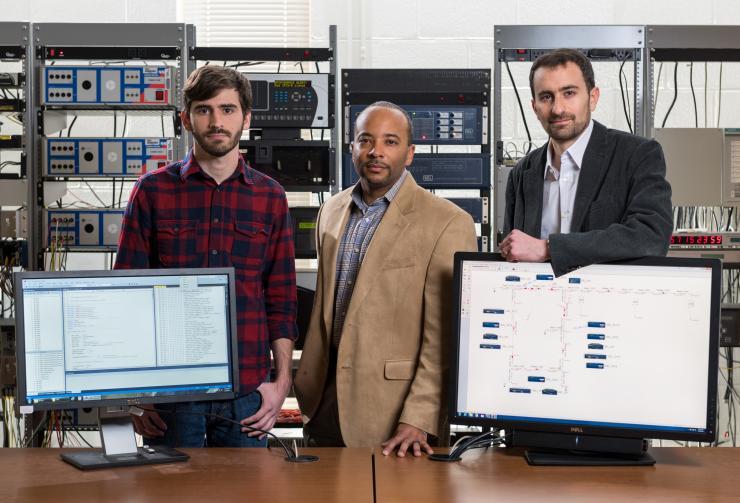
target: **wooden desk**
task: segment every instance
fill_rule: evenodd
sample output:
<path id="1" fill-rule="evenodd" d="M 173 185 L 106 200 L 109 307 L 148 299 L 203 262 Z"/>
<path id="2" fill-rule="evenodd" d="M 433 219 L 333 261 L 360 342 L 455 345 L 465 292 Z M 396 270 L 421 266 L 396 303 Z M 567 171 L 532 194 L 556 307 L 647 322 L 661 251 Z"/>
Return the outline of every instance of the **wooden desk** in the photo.
<path id="1" fill-rule="evenodd" d="M 282 451 L 274 449 L 214 449 L 182 449 L 192 456 L 188 462 L 137 467 L 129 467 L 83 472 L 60 460 L 60 449 L 0 449 L 0 501 L 38 502 L 53 501 L 74 501 L 78 503 L 90 501 L 146 501 L 169 502 L 203 501 L 306 502 L 373 502 L 372 454 L 370 449 L 305 449 L 300 452 L 320 455 L 320 460 L 314 463 L 300 464 L 284 462 Z"/>
<path id="2" fill-rule="evenodd" d="M 669 501 L 673 503 L 680 501 L 740 501 L 740 448 L 657 448 L 650 450 L 658 463 L 652 467 L 534 467 L 527 464 L 520 450 L 509 451 L 498 448 L 487 451 L 478 450 L 465 453 L 460 463 L 439 463 L 423 458 L 384 456 L 378 448 L 374 453 L 376 502 L 399 502 L 422 501 L 426 502 L 555 501 Z"/>
<path id="3" fill-rule="evenodd" d="M 39 502 L 133 501 L 182 502 L 192 501 L 337 502 L 373 502 L 373 462 L 375 482 L 375 502 L 383 502 L 574 501 L 640 500 L 645 501 L 740 501 L 740 448 L 656 448 L 651 451 L 658 462 L 654 467 L 532 467 L 527 465 L 519 450 L 509 451 L 502 449 L 469 451 L 459 463 L 436 463 L 423 458 L 384 456 L 377 449 L 372 457 L 370 449 L 302 449 L 320 456 L 320 461 L 312 464 L 284 463 L 281 451 L 261 449 L 184 449 L 192 456 L 189 462 L 83 472 L 61 461 L 58 449 L 0 449 L 0 501 Z"/>

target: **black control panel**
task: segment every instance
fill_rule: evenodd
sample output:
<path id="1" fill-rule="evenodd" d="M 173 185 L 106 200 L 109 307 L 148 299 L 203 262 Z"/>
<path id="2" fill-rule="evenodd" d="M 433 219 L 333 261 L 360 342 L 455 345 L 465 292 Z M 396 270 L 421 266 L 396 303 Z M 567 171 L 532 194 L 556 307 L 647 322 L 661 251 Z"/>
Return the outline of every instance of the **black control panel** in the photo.
<path id="1" fill-rule="evenodd" d="M 256 128 L 274 127 L 287 128 L 320 128 L 331 127 L 328 112 L 328 82 L 326 74 L 280 74 L 262 75 L 254 75 L 250 80 L 253 96 L 252 120 L 251 127 Z"/>

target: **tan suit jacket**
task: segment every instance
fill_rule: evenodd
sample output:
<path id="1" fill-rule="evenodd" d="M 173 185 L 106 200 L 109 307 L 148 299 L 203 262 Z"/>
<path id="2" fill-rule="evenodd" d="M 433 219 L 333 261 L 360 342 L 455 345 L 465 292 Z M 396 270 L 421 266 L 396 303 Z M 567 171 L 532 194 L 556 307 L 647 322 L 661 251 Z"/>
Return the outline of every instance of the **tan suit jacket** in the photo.
<path id="1" fill-rule="evenodd" d="M 475 251 L 477 247 L 474 224 L 470 216 L 453 204 L 420 188 L 409 174 L 387 210 L 375 233 L 359 271 L 345 320 L 337 358 L 336 382 L 340 429 L 345 443 L 349 447 L 375 446 L 391 437 L 399 421 L 408 423 L 436 436 L 446 435 L 446 374 L 451 328 L 453 255 L 457 251 Z M 309 421 L 320 403 L 326 380 L 333 322 L 338 247 L 350 216 L 351 188 L 333 197 L 321 207 L 317 224 L 317 248 L 319 259 L 316 295 L 309 328 L 295 382 L 296 393 L 305 423 Z"/>

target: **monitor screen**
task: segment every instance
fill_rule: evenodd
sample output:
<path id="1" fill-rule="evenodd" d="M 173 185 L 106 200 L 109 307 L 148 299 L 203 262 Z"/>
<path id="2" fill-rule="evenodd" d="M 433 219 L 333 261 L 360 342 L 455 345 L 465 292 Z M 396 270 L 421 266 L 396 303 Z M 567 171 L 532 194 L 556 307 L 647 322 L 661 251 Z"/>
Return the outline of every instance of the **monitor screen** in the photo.
<path id="1" fill-rule="evenodd" d="M 19 404 L 39 409 L 53 409 L 233 398 L 238 388 L 235 330 L 234 277 L 233 269 L 166 269 L 162 270 L 134 270 L 18 273 L 16 278 L 18 375 Z"/>
<path id="2" fill-rule="evenodd" d="M 631 437 L 683 439 L 709 442 L 715 436 L 720 268 L 719 261 L 701 259 L 651 258 L 620 263 L 588 266 L 556 278 L 549 263 L 508 263 L 495 254 L 457 253 L 455 263 L 456 310 L 455 363 L 453 370 L 452 423 L 494 425 L 504 428 Z"/>

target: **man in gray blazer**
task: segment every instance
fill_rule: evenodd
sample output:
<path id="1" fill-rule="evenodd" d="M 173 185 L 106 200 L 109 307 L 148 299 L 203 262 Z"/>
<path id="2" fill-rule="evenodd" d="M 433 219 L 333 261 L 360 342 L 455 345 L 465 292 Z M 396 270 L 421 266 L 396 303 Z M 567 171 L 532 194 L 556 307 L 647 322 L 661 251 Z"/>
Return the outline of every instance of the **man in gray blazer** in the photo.
<path id="1" fill-rule="evenodd" d="M 577 50 L 559 49 L 537 58 L 530 71 L 533 110 L 550 137 L 548 143 L 525 156 L 510 173 L 506 191 L 504 238 L 499 247 L 502 254 L 508 261 L 542 262 L 550 259 L 555 275 L 561 275 L 585 265 L 615 260 L 666 254 L 672 230 L 671 187 L 665 178 L 666 166 L 661 147 L 657 142 L 607 128 L 590 118 L 600 98 L 590 61 Z"/>

